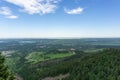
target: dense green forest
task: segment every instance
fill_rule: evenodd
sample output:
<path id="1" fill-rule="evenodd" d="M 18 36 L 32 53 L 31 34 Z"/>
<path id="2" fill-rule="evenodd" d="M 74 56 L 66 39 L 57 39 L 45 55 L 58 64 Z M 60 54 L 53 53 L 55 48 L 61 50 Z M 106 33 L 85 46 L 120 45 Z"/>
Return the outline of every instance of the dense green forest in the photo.
<path id="1" fill-rule="evenodd" d="M 119 38 L 115 39 L 111 38 L 112 39 L 106 39 L 102 38 L 100 39 L 94 38 L 96 39 L 20 39 L 0 40 L 1 41 L 0 46 L 0 50 L 5 59 L 2 63 L 4 66 L 8 65 L 8 67 L 6 67 L 6 71 L 10 72 L 11 75 L 11 71 L 14 72 L 16 78 L 20 78 L 17 80 L 62 80 L 60 79 L 67 80 L 120 80 L 119 72 L 119 68 L 120 62 L 119 64 L 120 50 L 120 40 Z"/>
<path id="2" fill-rule="evenodd" d="M 94 53 L 90 55 L 91 54 L 89 54 L 85 56 L 83 56 L 79 58 L 71 57 L 73 58 L 68 61 L 65 61 L 56 65 L 57 64 L 49 65 L 50 66 L 46 65 L 42 66 L 38 65 L 24 66 L 20 72 L 18 73 L 21 74 L 23 78 L 24 77 L 25 80 L 34 80 L 34 79 L 36 80 L 41 79 L 41 80 L 47 77 L 52 77 L 59 76 L 61 74 L 66 75 L 64 74 L 68 74 L 70 75 L 63 79 L 64 80 L 120 80 L 120 49 L 105 49 L 105 50 Z"/>
<path id="3" fill-rule="evenodd" d="M 71 75 L 67 78 L 64 80 L 120 80 L 120 49 L 105 49 L 104 51 L 100 52 L 99 52 L 96 54 L 84 57 L 78 60 L 76 60 L 76 61 L 78 65 L 73 67 L 72 71 L 70 71 L 70 73 Z"/>

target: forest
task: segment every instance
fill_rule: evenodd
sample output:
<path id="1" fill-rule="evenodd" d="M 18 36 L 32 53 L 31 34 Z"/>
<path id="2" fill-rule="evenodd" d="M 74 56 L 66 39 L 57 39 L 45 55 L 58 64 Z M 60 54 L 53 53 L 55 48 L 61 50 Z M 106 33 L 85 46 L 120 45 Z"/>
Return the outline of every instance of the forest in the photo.
<path id="1" fill-rule="evenodd" d="M 30 80 L 39 79 L 44 80 L 44 78 L 49 77 L 53 77 L 61 75 L 59 74 L 66 75 L 64 74 L 68 74 L 70 75 L 63 79 L 64 80 L 120 80 L 120 49 L 105 49 L 105 50 L 98 52 L 95 53 L 91 55 L 82 56 L 81 58 L 76 58 L 74 57 L 68 61 L 65 61 L 61 63 L 52 64 L 51 66 L 51 64 L 42 66 L 42 67 L 39 65 L 24 66 L 20 72 L 20 73 L 24 78 L 26 80 Z M 33 76 L 25 77 L 28 75 L 32 75 Z"/>
<path id="2" fill-rule="evenodd" d="M 108 39 L 98 39 L 94 38 L 96 39 L 64 39 L 66 40 L 60 39 L 21 39 L 5 40 L 1 40 L 0 47 L 1 54 L 0 55 L 0 80 L 14 80 L 15 78 L 19 80 L 120 80 L 120 39 L 117 38 L 113 39 L 114 38 Z M 5 78 L 3 74 L 7 76 Z"/>

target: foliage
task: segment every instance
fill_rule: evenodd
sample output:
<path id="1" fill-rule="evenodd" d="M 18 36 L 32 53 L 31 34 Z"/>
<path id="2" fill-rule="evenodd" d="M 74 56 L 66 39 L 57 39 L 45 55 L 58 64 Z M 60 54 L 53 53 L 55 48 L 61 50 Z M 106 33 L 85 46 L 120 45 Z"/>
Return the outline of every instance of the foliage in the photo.
<path id="1" fill-rule="evenodd" d="M 104 51 L 100 52 L 99 53 L 99 54 L 92 55 L 88 56 L 85 57 L 80 59 L 78 65 L 79 66 L 74 66 L 73 70 L 72 71 L 70 76 L 65 79 L 66 80 L 120 80 L 120 49 L 105 49 Z"/>
<path id="2" fill-rule="evenodd" d="M 5 61 L 5 57 L 2 56 L 1 51 L 0 54 L 0 80 L 14 80 L 14 76 L 9 72 L 8 68 L 4 63 Z"/>
<path id="3" fill-rule="evenodd" d="M 22 76 L 23 79 L 28 80 L 36 80 L 44 78 L 48 76 L 57 76 L 60 74 L 64 74 L 69 73 L 71 77 L 66 78 L 66 80 L 77 80 L 82 79 L 78 76 L 81 76 L 81 75 L 79 70 L 80 70 L 84 73 L 84 69 L 87 70 L 86 66 L 81 66 L 83 65 L 93 65 L 96 67 L 89 68 L 95 70 L 92 68 L 98 68 L 97 65 L 98 65 L 97 63 L 101 62 L 101 59 L 100 60 L 96 59 L 94 59 L 96 55 L 99 58 L 102 58 L 99 56 L 106 54 L 105 56 L 108 56 L 107 53 L 109 51 L 111 52 L 112 49 L 111 49 L 107 51 L 106 50 L 102 51 L 102 49 L 107 48 L 120 48 L 120 38 L 94 38 L 92 39 L 88 38 L 85 39 L 10 39 L 0 40 L 1 41 L 0 46 L 0 50 L 3 51 L 14 51 L 13 53 L 9 54 L 3 54 L 8 57 L 7 58 L 6 64 L 10 67 L 10 70 L 15 71 L 13 72 L 18 73 L 18 75 Z M 82 76 L 87 76 L 88 78 L 85 80 L 89 80 L 89 77 L 91 75 L 90 77 L 93 76 L 93 77 L 97 75 L 92 74 L 93 73 L 89 70 L 88 69 L 89 74 L 83 75 Z M 66 58 L 64 53 L 68 53 L 73 51 L 78 54 L 73 55 L 72 53 L 70 57 L 69 54 L 66 54 L 67 57 Z M 108 61 L 103 59 L 105 63 L 101 64 L 102 66 L 99 65 L 99 67 L 101 67 L 104 65 L 102 64 L 107 64 L 108 62 Z M 90 61 L 93 60 L 97 61 L 95 64 L 95 65 Z M 85 51 L 85 53 L 79 54 L 81 50 L 84 51 Z M 113 77 L 111 77 L 109 78 L 114 80 L 115 76 Z M 103 70 L 99 75 L 104 74 Z M 44 58 L 39 56 L 43 55 L 44 57 Z M 86 56 L 82 58 L 81 57 L 81 56 Z M 38 53 L 33 53 L 31 52 L 36 52 Z M 105 68 L 100 68 L 100 69 L 104 69 Z M 98 76 L 98 80 L 100 80 L 99 78 Z M 114 61 L 110 61 L 113 62 L 114 64 Z M 117 49 L 113 50 L 114 51 L 116 50 Z M 108 59 L 110 58 L 108 57 L 107 57 Z M 80 69 L 83 69 L 83 72 L 82 70 Z M 57 52 L 60 51 L 62 52 Z M 101 52 L 96 52 L 99 51 Z M 41 53 L 42 51 L 42 55 Z M 29 59 L 28 57 L 29 55 Z M 84 68 L 82 67 L 86 67 Z M 61 51 L 62 50 L 64 51 Z M 34 62 L 31 62 L 32 61 Z"/>
<path id="4" fill-rule="evenodd" d="M 36 64 L 30 66 L 29 64 L 23 67 L 19 72 L 25 80 L 35 80 L 42 79 L 46 77 L 52 77 L 57 76 L 61 74 L 63 74 L 63 75 L 68 73 L 71 75 L 66 78 L 62 80 L 120 80 L 120 49 L 105 49 L 105 50 L 98 52 L 95 53 L 90 55 L 90 54 L 86 56 L 84 56 L 80 58 L 74 58 L 68 61 L 60 62 L 61 63 L 51 65 L 43 66 Z M 28 75 L 30 76 L 27 76 Z"/>

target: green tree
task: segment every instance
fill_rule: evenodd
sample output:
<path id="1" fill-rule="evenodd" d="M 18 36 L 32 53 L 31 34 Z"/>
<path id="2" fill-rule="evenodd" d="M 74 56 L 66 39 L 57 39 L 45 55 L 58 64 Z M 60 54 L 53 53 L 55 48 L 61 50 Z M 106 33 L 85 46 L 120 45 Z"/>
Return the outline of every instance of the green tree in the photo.
<path id="1" fill-rule="evenodd" d="M 14 76 L 12 75 L 11 74 L 8 69 L 8 67 L 4 64 L 5 62 L 5 57 L 1 55 L 3 54 L 0 52 L 0 80 L 14 80 Z"/>

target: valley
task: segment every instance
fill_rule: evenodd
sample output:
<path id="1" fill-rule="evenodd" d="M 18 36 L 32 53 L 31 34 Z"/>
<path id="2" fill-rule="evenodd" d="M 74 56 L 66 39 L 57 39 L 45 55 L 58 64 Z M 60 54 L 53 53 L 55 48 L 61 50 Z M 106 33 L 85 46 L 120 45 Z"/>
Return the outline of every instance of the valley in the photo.
<path id="1" fill-rule="evenodd" d="M 96 65 L 98 65 L 99 67 L 102 63 L 96 64 L 100 61 L 101 61 L 101 56 L 105 55 L 106 57 L 105 56 L 106 60 L 109 53 L 110 53 L 112 60 L 112 57 L 115 58 L 113 53 L 117 53 L 116 51 L 120 52 L 119 51 L 120 45 L 120 39 L 118 38 L 96 38 L 90 39 L 86 38 L 84 39 L 16 39 L 0 40 L 0 50 L 6 58 L 6 66 L 7 64 L 10 68 L 10 72 L 11 71 L 19 77 L 24 80 L 52 80 L 56 79 L 69 80 L 73 80 L 75 77 L 75 80 L 80 80 L 78 79 L 85 80 L 87 79 L 85 78 L 90 78 L 93 80 L 92 78 L 94 77 L 95 79 L 96 80 L 95 75 L 89 75 L 94 73 L 92 71 L 88 71 L 92 69 L 94 71 L 92 66 Z M 99 73 L 99 71 L 98 70 L 99 75 L 105 74 L 103 73 Z M 86 72 L 87 70 L 89 73 L 90 74 L 85 74 Z M 105 78 L 101 80 L 107 80 L 107 78 Z M 95 64 L 92 63 L 94 63 L 94 59 L 96 60 Z M 102 57 L 103 62 L 104 61 L 104 57 Z M 105 68 L 101 67 L 100 70 Z M 96 70 L 99 68 L 96 66 Z M 100 57 L 100 58 L 97 59 L 97 57 Z M 78 71 L 82 71 L 82 73 L 80 72 Z M 118 54 L 117 54 L 118 56 L 120 55 Z M 106 64 L 108 64 L 107 61 Z M 83 77 L 83 78 L 80 77 L 84 76 Z"/>

